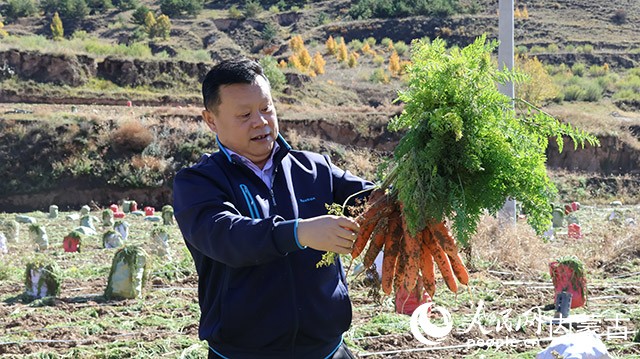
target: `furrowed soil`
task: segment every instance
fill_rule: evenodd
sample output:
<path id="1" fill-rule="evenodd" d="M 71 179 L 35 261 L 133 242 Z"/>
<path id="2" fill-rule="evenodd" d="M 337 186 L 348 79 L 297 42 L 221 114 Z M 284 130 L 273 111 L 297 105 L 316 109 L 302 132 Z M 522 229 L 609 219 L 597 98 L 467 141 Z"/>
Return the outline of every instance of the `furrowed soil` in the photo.
<path id="1" fill-rule="evenodd" d="M 582 225 L 582 239 L 568 238 L 566 225 L 557 229 L 554 240 L 545 243 L 532 233 L 523 217 L 513 228 L 501 229 L 495 219 L 486 217 L 463 255 L 471 273 L 470 286 L 461 288 L 457 295 L 449 292 L 439 277 L 429 322 L 437 326 L 446 326 L 444 311 L 450 314 L 452 327 L 443 337 L 435 338 L 422 328 L 418 330 L 431 344 L 422 344 L 414 335 L 410 327 L 410 316 L 394 312 L 394 298 L 380 295 L 372 271 L 354 274 L 360 259 L 342 258 L 348 270 L 354 317 L 351 328 L 345 335 L 345 340 L 360 358 L 532 358 L 549 344 L 549 339 L 567 332 L 591 328 L 599 334 L 613 356 L 621 358 L 640 358 L 640 344 L 633 341 L 640 326 L 640 249 L 637 224 L 640 219 L 640 206 L 583 206 L 575 215 Z M 63 283 L 60 295 L 31 301 L 24 295 L 26 264 L 37 257 L 26 224 L 21 224 L 18 242 L 9 244 L 0 264 L 0 355 L 9 358 L 206 358 L 206 345 L 197 339 L 199 312 L 197 301 L 197 279 L 194 268 L 176 225 L 167 225 L 172 259 L 162 258 L 156 254 L 149 234 L 155 223 L 129 213 L 125 219 L 130 225 L 129 243 L 141 245 L 150 256 L 149 280 L 140 299 L 107 300 L 104 295 L 114 249 L 103 249 L 99 237 L 107 228 L 96 222 L 98 236 L 83 238 L 81 253 L 65 253 L 62 248 L 62 238 L 79 223 L 68 216 L 77 212 L 62 212 L 57 219 L 49 219 L 47 212 L 26 213 L 45 226 L 51 246 L 37 256 L 44 256 L 58 263 L 62 270 Z M 562 256 L 576 254 L 587 266 L 588 305 L 570 311 L 570 318 L 590 318 L 571 327 L 548 323 L 553 315 L 554 289 L 548 271 L 548 263 Z M 14 220 L 14 213 L 1 213 L 0 220 Z M 91 214 L 100 217 L 99 209 L 94 209 Z"/>

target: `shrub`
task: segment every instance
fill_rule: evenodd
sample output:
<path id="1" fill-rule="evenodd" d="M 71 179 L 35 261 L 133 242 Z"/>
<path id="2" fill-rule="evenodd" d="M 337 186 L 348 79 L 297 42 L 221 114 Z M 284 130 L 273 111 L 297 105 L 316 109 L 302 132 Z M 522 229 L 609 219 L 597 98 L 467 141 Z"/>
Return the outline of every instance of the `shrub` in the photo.
<path id="1" fill-rule="evenodd" d="M 45 0 L 41 2 L 41 7 L 46 13 L 51 14 L 58 12 L 63 22 L 71 27 L 75 27 L 76 24 L 84 19 L 89 14 L 89 8 L 85 0 Z"/>
<path id="2" fill-rule="evenodd" d="M 357 39 L 353 39 L 355 40 L 351 40 L 348 45 L 354 51 L 361 51 L 364 45 L 363 42 Z"/>
<path id="3" fill-rule="evenodd" d="M 278 28 L 276 24 L 272 22 L 267 22 L 261 33 L 261 38 L 266 41 L 269 42 L 273 40 L 277 37 L 278 32 Z"/>
<path id="4" fill-rule="evenodd" d="M 529 52 L 533 54 L 537 54 L 546 52 L 546 50 L 543 46 L 537 45 L 535 45 L 530 48 Z"/>
<path id="5" fill-rule="evenodd" d="M 34 0 L 9 0 L 6 4 L 4 8 L 4 16 L 10 21 L 14 21 L 19 18 L 32 16 L 37 14 L 38 10 L 37 6 Z"/>
<path id="6" fill-rule="evenodd" d="M 564 100 L 569 101 L 577 101 L 583 99 L 585 96 L 585 91 L 581 86 L 577 85 L 570 85 L 565 88 L 563 92 L 563 96 Z"/>
<path id="7" fill-rule="evenodd" d="M 586 85 L 584 89 L 584 95 L 583 100 L 591 102 L 596 102 L 602 99 L 603 91 L 602 87 L 600 87 L 598 83 L 593 81 L 589 81 Z"/>
<path id="8" fill-rule="evenodd" d="M 524 45 L 520 45 L 516 47 L 514 51 L 516 55 L 523 55 L 527 53 L 528 52 L 528 48 Z"/>
<path id="9" fill-rule="evenodd" d="M 241 19 L 243 16 L 242 11 L 239 10 L 237 6 L 235 4 L 231 6 L 228 11 L 231 18 L 237 19 Z"/>
<path id="10" fill-rule="evenodd" d="M 581 77 L 585 74 L 586 70 L 586 65 L 582 63 L 574 63 L 574 64 L 571 68 L 572 73 L 576 76 Z"/>
<path id="11" fill-rule="evenodd" d="M 558 44 L 552 43 L 547 46 L 547 52 L 552 53 L 557 53 L 559 50 L 559 46 L 557 45 Z"/>
<path id="12" fill-rule="evenodd" d="M 198 15 L 202 11 L 203 7 L 203 0 L 160 0 L 159 3 L 161 12 L 166 15 L 170 17 L 177 17 L 181 16 L 185 14 L 193 16 Z"/>
<path id="13" fill-rule="evenodd" d="M 259 61 L 267 78 L 268 79 L 272 89 L 276 91 L 280 91 L 285 86 L 286 82 L 285 76 L 279 67 L 276 59 L 271 56 L 263 56 Z"/>
<path id="14" fill-rule="evenodd" d="M 384 57 L 379 55 L 375 55 L 373 59 L 373 63 L 378 66 L 382 65 L 385 61 Z"/>
<path id="15" fill-rule="evenodd" d="M 519 69 L 529 77 L 528 81 L 516 84 L 516 93 L 520 97 L 536 106 L 541 106 L 547 101 L 556 98 L 559 92 L 551 77 L 545 69 L 542 63 L 536 57 L 528 58 L 516 57 L 516 67 Z"/>
<path id="16" fill-rule="evenodd" d="M 394 44 L 394 48 L 398 55 L 401 56 L 406 53 L 409 47 L 406 43 L 402 41 L 399 41 Z"/>
<path id="17" fill-rule="evenodd" d="M 113 5 L 117 7 L 120 11 L 125 11 L 137 8 L 139 5 L 139 0 L 112 0 Z"/>
<path id="18" fill-rule="evenodd" d="M 571 44 L 567 44 L 569 45 L 565 46 L 565 52 L 574 52 L 575 50 L 575 46 Z"/>
<path id="19" fill-rule="evenodd" d="M 349 16 L 355 19 L 382 18 L 392 18 L 419 15 L 443 17 L 456 13 L 464 11 L 472 11 L 474 8 L 460 5 L 458 1 L 454 0 L 360 0 L 353 2 L 348 12 Z"/>
<path id="20" fill-rule="evenodd" d="M 617 9 L 611 19 L 613 23 L 620 25 L 626 23 L 627 19 L 627 14 L 625 10 L 623 9 Z"/>
<path id="21" fill-rule="evenodd" d="M 247 0 L 244 7 L 243 12 L 244 17 L 249 18 L 254 18 L 264 10 L 261 5 L 259 1 L 255 0 Z"/>
<path id="22" fill-rule="evenodd" d="M 133 121 L 129 121 L 120 125 L 120 127 L 112 133 L 110 138 L 111 142 L 111 146 L 117 153 L 141 153 L 154 139 L 154 137 L 150 130 L 138 122 Z"/>
<path id="23" fill-rule="evenodd" d="M 386 37 L 381 40 L 380 44 L 386 48 L 390 48 L 388 47 L 393 46 L 393 43 L 391 39 L 387 37 Z"/>
<path id="24" fill-rule="evenodd" d="M 594 77 L 598 77 L 606 75 L 608 67 L 595 65 L 593 65 L 589 67 L 589 74 Z"/>
<path id="25" fill-rule="evenodd" d="M 103 11 L 114 7 L 111 1 L 112 0 L 87 0 L 87 4 L 88 8 L 92 10 L 93 12 L 98 11 Z"/>
<path id="26" fill-rule="evenodd" d="M 133 13 L 132 15 L 133 23 L 140 25 L 144 25 L 147 13 L 151 12 L 151 9 L 145 6 L 146 5 L 142 5 L 138 7 L 137 7 Z"/>
<path id="27" fill-rule="evenodd" d="M 385 72 L 385 70 L 381 68 L 378 68 L 374 70 L 369 79 L 371 82 L 378 83 L 389 83 L 390 79 L 389 75 Z"/>

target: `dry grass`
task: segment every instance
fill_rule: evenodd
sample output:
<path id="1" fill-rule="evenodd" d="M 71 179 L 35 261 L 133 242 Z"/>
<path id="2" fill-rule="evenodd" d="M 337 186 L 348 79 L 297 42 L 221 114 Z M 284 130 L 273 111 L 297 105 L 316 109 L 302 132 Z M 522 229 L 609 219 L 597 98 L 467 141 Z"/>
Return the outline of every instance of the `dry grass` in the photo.
<path id="1" fill-rule="evenodd" d="M 133 168 L 138 169 L 143 169 L 155 172 L 164 172 L 167 166 L 167 161 L 164 159 L 151 156 L 143 155 L 136 155 L 131 158 L 131 164 Z"/>
<path id="2" fill-rule="evenodd" d="M 501 229 L 497 220 L 490 216 L 485 216 L 479 225 L 477 233 L 470 241 L 472 264 L 480 269 L 484 268 L 492 270 L 507 270 L 535 276 L 548 272 L 548 264 L 561 256 L 574 255 L 584 262 L 590 275 L 603 275 L 610 272 L 617 273 L 625 263 L 638 258 L 640 251 L 640 234 L 637 230 L 637 225 L 609 221 L 605 218 L 614 210 L 597 211 L 594 206 L 578 210 L 583 235 L 582 239 L 572 239 L 567 236 L 566 227 L 558 229 L 553 240 L 546 242 L 531 229 L 524 221 L 520 220 L 515 227 Z M 637 223 L 640 218 L 640 207 L 630 207 L 622 212 Z"/>
<path id="3" fill-rule="evenodd" d="M 120 125 L 120 126 L 111 136 L 111 143 L 112 147 L 115 151 L 120 153 L 125 152 L 140 152 L 146 148 L 154 139 L 152 132 L 146 127 L 139 122 L 133 121 L 126 121 Z"/>

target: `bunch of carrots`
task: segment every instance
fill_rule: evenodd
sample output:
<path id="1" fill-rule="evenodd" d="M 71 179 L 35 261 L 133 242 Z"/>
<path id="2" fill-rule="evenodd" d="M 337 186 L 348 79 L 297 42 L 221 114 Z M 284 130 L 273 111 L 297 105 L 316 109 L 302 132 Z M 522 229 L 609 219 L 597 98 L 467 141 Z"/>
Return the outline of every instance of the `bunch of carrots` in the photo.
<path id="1" fill-rule="evenodd" d="M 463 285 L 467 285 L 469 280 L 468 272 L 458 253 L 458 249 L 455 240 L 450 234 L 444 222 L 436 223 L 435 221 L 414 235 L 411 234 L 402 213 L 401 203 L 388 191 L 381 195 L 371 196 L 369 205 L 356 219 L 361 226 L 351 254 L 353 258 L 357 258 L 369 244 L 363 259 L 364 268 L 369 268 L 374 262 L 380 251 L 384 251 L 382 270 L 381 288 L 388 296 L 392 291 L 404 287 L 409 293 L 417 286 L 423 286 L 429 295 L 433 297 L 436 287 L 434 264 L 436 264 L 447 286 L 455 294 L 459 288 L 456 279 Z"/>

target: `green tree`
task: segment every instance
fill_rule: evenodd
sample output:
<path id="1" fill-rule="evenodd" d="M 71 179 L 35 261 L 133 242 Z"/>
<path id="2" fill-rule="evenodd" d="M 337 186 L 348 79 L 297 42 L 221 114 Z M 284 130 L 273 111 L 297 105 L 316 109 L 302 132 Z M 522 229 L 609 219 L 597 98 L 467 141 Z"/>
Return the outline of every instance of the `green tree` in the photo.
<path id="1" fill-rule="evenodd" d="M 177 17 L 181 16 L 185 14 L 192 16 L 199 14 L 203 8 L 203 0 L 160 0 L 160 9 L 162 13 L 168 16 L 173 17 Z"/>
<path id="2" fill-rule="evenodd" d="M 59 16 L 58 12 L 55 12 L 50 25 L 51 30 L 52 34 L 54 40 L 59 41 L 63 39 L 64 37 L 64 28 L 62 22 L 62 21 Z"/>
<path id="3" fill-rule="evenodd" d="M 162 14 L 157 18 L 156 23 L 153 29 L 154 36 L 156 36 L 161 37 L 165 39 L 169 38 L 171 27 L 171 23 L 169 17 L 166 15 Z"/>
<path id="4" fill-rule="evenodd" d="M 264 10 L 261 4 L 256 0 L 247 0 L 244 7 L 243 11 L 243 15 L 247 18 L 253 18 L 257 16 L 258 14 Z"/>
<path id="5" fill-rule="evenodd" d="M 263 68 L 265 75 L 269 81 L 271 88 L 275 91 L 279 91 L 283 88 L 286 83 L 286 79 L 284 74 L 278 66 L 277 60 L 271 56 L 264 56 L 258 61 Z"/>
<path id="6" fill-rule="evenodd" d="M 276 24 L 272 22 L 267 22 L 261 32 L 261 38 L 266 41 L 269 42 L 275 39 L 278 33 L 278 28 Z"/>
<path id="7" fill-rule="evenodd" d="M 4 16 L 10 21 L 14 21 L 19 18 L 32 16 L 37 14 L 38 10 L 34 0 L 9 0 L 6 5 L 4 9 Z"/>
<path id="8" fill-rule="evenodd" d="M 43 11 L 47 14 L 51 14 L 58 12 L 61 19 L 68 28 L 66 30 L 72 29 L 87 16 L 89 12 L 89 8 L 85 0 L 42 0 L 40 4 Z"/>
<path id="9" fill-rule="evenodd" d="M 112 0 L 113 5 L 116 6 L 119 10 L 124 11 L 135 9 L 139 6 L 139 0 Z"/>
<path id="10" fill-rule="evenodd" d="M 89 9 L 93 12 L 99 11 L 103 11 L 114 7 L 111 0 L 86 0 L 87 5 Z"/>
<path id="11" fill-rule="evenodd" d="M 144 25 L 147 13 L 151 12 L 151 9 L 144 5 L 141 5 L 137 7 L 133 13 L 132 16 L 133 23 L 140 25 Z"/>

